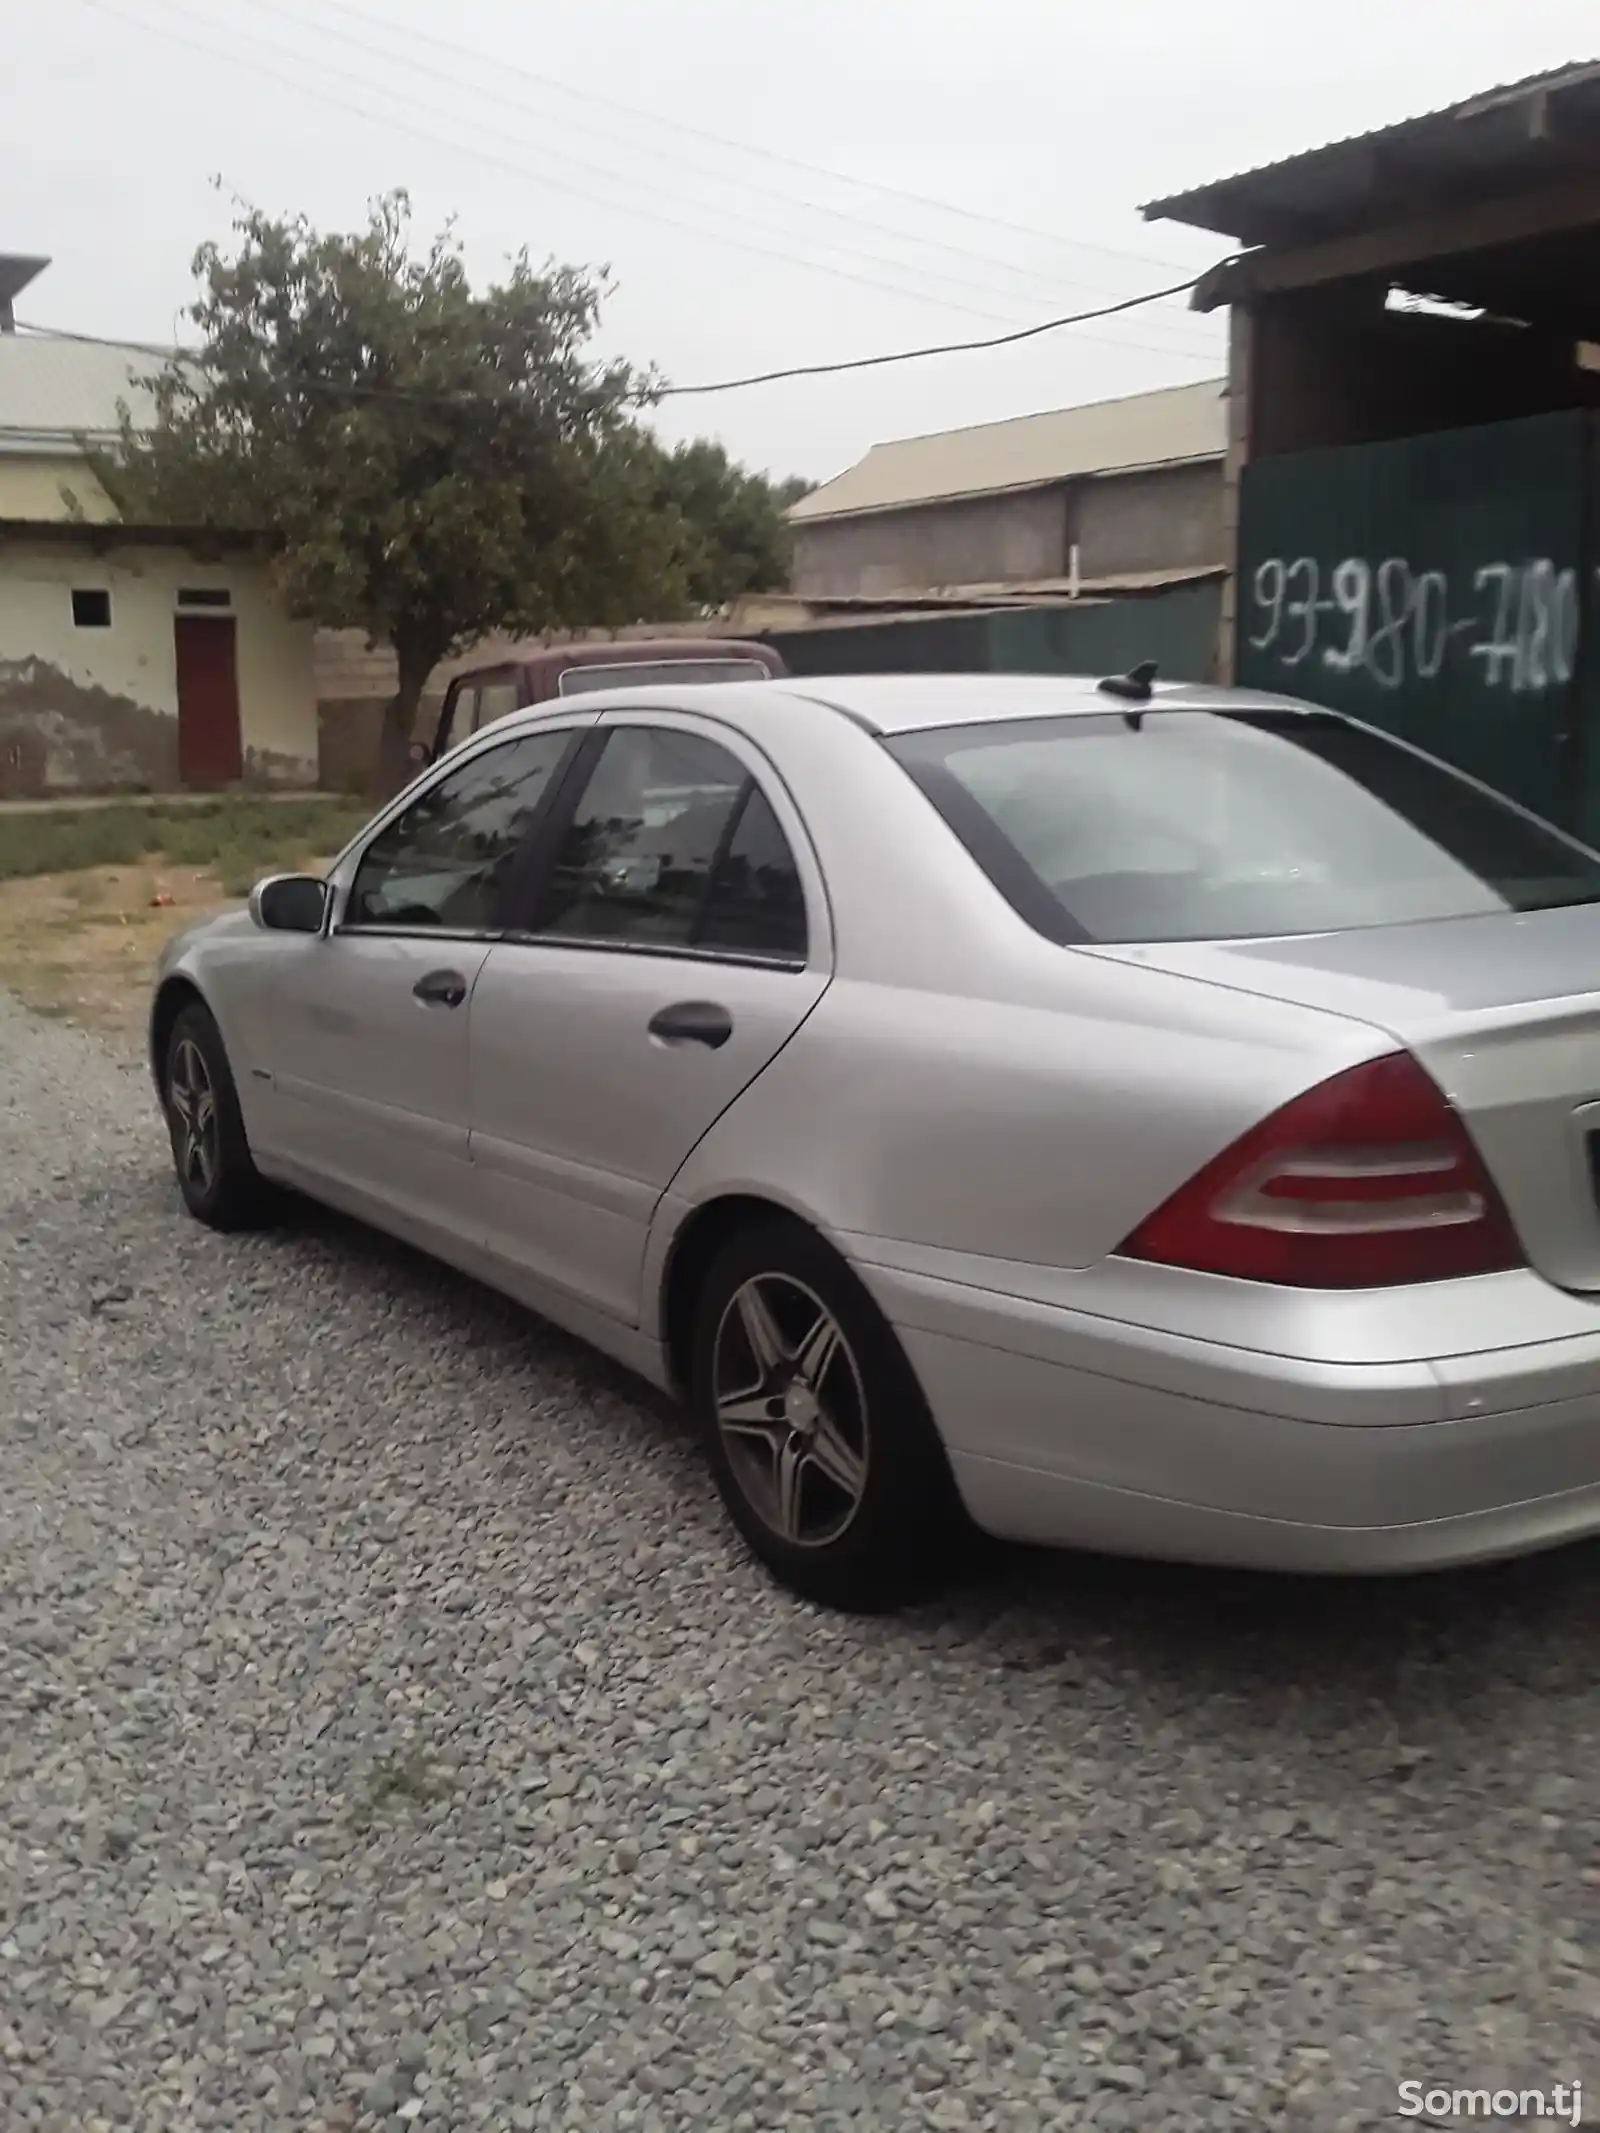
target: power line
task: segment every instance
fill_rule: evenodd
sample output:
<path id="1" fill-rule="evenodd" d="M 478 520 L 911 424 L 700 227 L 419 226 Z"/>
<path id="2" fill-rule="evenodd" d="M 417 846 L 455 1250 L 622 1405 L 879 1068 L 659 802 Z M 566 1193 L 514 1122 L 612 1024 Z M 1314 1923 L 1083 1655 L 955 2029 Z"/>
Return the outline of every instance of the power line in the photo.
<path id="1" fill-rule="evenodd" d="M 941 309 L 992 318 L 994 313 L 975 312 L 971 305 L 887 282 L 881 274 L 867 274 L 749 242 L 720 229 L 708 229 L 638 202 L 621 202 L 492 151 L 481 144 L 485 132 L 493 136 L 496 129 L 484 127 L 480 113 L 474 117 L 471 137 L 447 136 L 332 91 L 319 80 L 307 80 L 239 50 L 184 34 L 159 21 L 154 23 L 109 0 L 83 0 L 87 6 L 178 45 L 271 80 L 331 106 L 447 150 L 465 154 L 492 167 L 534 181 L 592 205 L 597 204 L 772 262 L 777 260 L 880 291 L 885 290 Z M 386 85 L 377 85 L 382 95 L 440 117 L 439 104 L 420 101 Z M 182 19 L 211 30 L 214 25 L 172 0 L 154 0 Z M 275 58 L 301 57 L 244 32 L 245 40 L 271 52 Z"/>
<path id="2" fill-rule="evenodd" d="M 1017 319 L 1015 311 L 996 313 L 995 306 L 997 292 L 992 289 L 917 265 L 856 248 L 852 254 L 834 241 L 832 248 L 878 271 L 866 280 L 869 287 L 892 289 L 896 293 L 999 323 Z M 715 241 L 733 244 L 745 251 L 757 250 L 757 255 L 767 259 L 789 256 L 791 263 L 862 283 L 862 276 L 828 262 L 773 253 L 765 226 L 760 220 L 718 203 L 714 210 L 718 218 L 718 228 L 707 232 L 703 226 L 686 224 L 661 215 L 657 210 L 640 210 L 635 202 L 629 202 L 623 212 L 644 212 L 669 226 L 690 229 L 692 233 L 711 237 Z M 886 282 L 881 272 L 885 267 L 897 273 L 911 272 L 938 280 L 966 295 L 977 295 L 988 308 L 980 312 L 969 302 L 950 300 L 919 288 L 907 288 L 904 284 Z M 627 186 L 634 182 L 627 173 L 618 173 L 614 168 L 563 155 L 562 161 L 570 167 L 597 175 L 610 184 Z M 374 84 L 382 94 L 420 110 L 430 119 L 441 114 L 437 99 L 419 100 L 385 83 Z M 1111 345 L 1140 347 L 1148 352 L 1175 355 L 1193 360 L 1200 360 L 1200 351 L 1194 346 L 1169 346 L 1112 339 Z M 308 54 L 254 36 L 249 32 L 244 32 L 245 40 L 267 50 L 274 58 L 290 58 L 296 61 L 307 60 Z M 763 240 L 758 249 L 731 237 L 722 226 L 728 219 L 756 230 Z M 157 5 L 165 5 L 182 17 L 191 21 L 200 20 L 178 0 L 157 0 Z M 473 136 L 495 135 L 497 129 L 484 126 L 481 114 L 474 112 Z M 615 206 L 619 204 L 570 185 L 562 188 L 587 199 L 601 198 L 601 204 Z M 240 55 L 225 48 L 213 48 L 216 54 L 240 64 L 249 64 Z M 547 173 L 539 170 L 528 171 L 528 166 L 514 163 L 505 166 L 544 178 L 544 182 L 552 182 Z M 524 146 L 523 136 L 502 134 L 500 138 L 513 140 L 519 148 Z M 1019 292 L 1007 291 L 1003 296 L 1012 304 L 1018 300 Z M 708 208 L 706 203 L 690 200 L 689 205 L 704 212 Z M 364 58 L 370 56 L 365 46 L 357 43 Z M 388 114 L 381 114 L 392 123 L 401 123 Z"/>
<path id="3" fill-rule="evenodd" d="M 655 388 L 646 397 L 649 405 L 661 399 L 701 396 L 807 377 L 836 375 L 953 354 L 991 350 L 1166 300 L 1193 289 L 1201 277 L 1195 276 L 1184 282 L 1086 311 L 1045 320 L 994 336 L 935 344 L 822 363 L 804 364 L 720 380 Z M 156 344 L 140 343 L 58 329 L 18 320 L 18 329 L 35 337 L 104 346 L 177 359 L 204 360 L 197 352 L 161 348 Z M 435 393 L 427 389 L 369 385 L 324 378 L 300 379 L 298 384 L 370 397 L 387 397 L 453 403 L 471 396 L 458 393 Z"/>
<path id="4" fill-rule="evenodd" d="M 761 147 L 594 92 L 481 52 L 475 54 L 494 69 L 589 105 L 739 154 L 843 185 L 1070 250 L 1084 251 L 1139 265 L 1180 271 L 1179 262 L 1068 238 L 877 181 L 859 178 L 765 147 Z M 342 0 L 322 0 L 323 6 L 389 34 L 393 26 Z M 412 40 L 458 56 L 466 55 L 466 47 L 413 27 L 406 32 Z"/>
<path id="5" fill-rule="evenodd" d="M 1193 290 L 1201 277 L 1193 276 L 1188 281 L 1103 307 L 1044 321 L 992 337 L 931 345 L 820 364 L 801 365 L 733 378 L 685 386 L 666 386 L 656 394 L 660 398 L 699 396 L 805 377 L 830 375 L 881 367 L 945 355 L 994 349 L 1026 341 L 1044 334 L 1133 309 Z"/>
<path id="6" fill-rule="evenodd" d="M 390 111 L 376 110 L 330 91 L 319 81 L 307 81 L 239 51 L 190 37 L 162 23 L 154 23 L 107 0 L 83 0 L 85 4 L 148 33 L 152 32 L 195 51 L 263 76 L 343 110 L 425 140 L 433 146 L 463 152 L 494 167 L 510 171 L 587 202 L 615 209 L 756 256 L 769 265 L 776 261 L 946 309 L 995 320 L 995 311 L 976 312 L 973 305 L 887 280 L 881 273 L 857 273 L 851 268 L 749 242 L 720 229 L 690 223 L 636 200 L 618 202 L 479 145 L 485 129 L 480 118 L 474 119 L 473 138 L 446 137 L 403 120 Z M 1141 347 L 1146 351 L 1193 361 L 1205 360 L 1199 351 L 1113 340 L 1112 345 Z M 437 115 L 437 104 L 423 104 L 384 84 L 381 93 Z M 173 0 L 156 0 L 184 20 L 212 26 Z M 276 58 L 305 56 L 270 44 L 265 46 Z M 616 183 L 617 174 L 600 166 L 601 175 Z M 871 264 L 899 266 L 868 254 Z M 991 292 L 981 291 L 987 300 L 993 305 Z"/>
<path id="7" fill-rule="evenodd" d="M 818 216 L 948 254 L 992 272 L 997 270 L 1059 295 L 1068 291 L 1115 295 L 1106 285 L 1067 280 L 938 237 L 922 235 L 857 213 L 793 194 L 742 175 L 738 180 L 741 191 L 763 195 L 794 211 Z M 244 0 L 244 4 L 269 17 L 276 27 L 291 24 L 307 32 L 332 37 L 371 60 L 376 57 L 420 73 L 435 83 L 441 75 L 437 61 L 413 57 L 396 45 L 396 25 L 386 24 L 344 0 L 320 0 L 321 6 L 384 36 L 383 47 L 326 23 L 287 11 L 270 0 Z M 637 120 L 650 116 L 612 99 L 596 97 L 504 59 L 490 60 L 490 56 L 409 26 L 402 32 L 409 42 L 448 54 L 454 60 L 494 64 L 497 74 L 580 99 Z M 701 161 L 692 161 L 625 136 L 620 143 L 627 151 L 657 156 L 673 167 L 708 176 L 720 184 L 729 183 L 729 173 Z M 790 160 L 665 120 L 654 122 L 703 138 L 734 153 L 768 157 L 781 163 Z M 800 164 L 795 167 L 836 182 L 849 182 L 819 167 Z M 550 118 L 532 105 L 509 103 L 506 108 L 526 110 L 547 125 Z M 476 92 L 480 85 L 456 74 L 453 85 Z M 1140 262 L 1169 266 L 1172 262 Z M 555 124 L 573 124 L 557 117 Z"/>

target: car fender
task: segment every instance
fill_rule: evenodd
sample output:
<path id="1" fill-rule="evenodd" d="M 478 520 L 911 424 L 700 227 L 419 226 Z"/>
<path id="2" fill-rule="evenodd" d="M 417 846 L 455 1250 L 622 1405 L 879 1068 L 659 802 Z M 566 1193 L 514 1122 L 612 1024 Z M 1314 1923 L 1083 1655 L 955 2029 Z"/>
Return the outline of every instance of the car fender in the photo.
<path id="1" fill-rule="evenodd" d="M 1325 1011 L 1243 996 L 1041 944 L 1040 982 L 1019 975 L 1002 997 L 912 988 L 840 977 L 791 1042 L 697 1145 L 670 1188 L 674 1202 L 690 1209 L 725 1192 L 744 1191 L 794 1211 L 854 1259 L 889 1241 L 974 1262 L 1083 1269 L 1104 1260 L 1146 1215 L 1247 1128 L 1323 1078 L 1389 1048 L 1381 1031 Z"/>

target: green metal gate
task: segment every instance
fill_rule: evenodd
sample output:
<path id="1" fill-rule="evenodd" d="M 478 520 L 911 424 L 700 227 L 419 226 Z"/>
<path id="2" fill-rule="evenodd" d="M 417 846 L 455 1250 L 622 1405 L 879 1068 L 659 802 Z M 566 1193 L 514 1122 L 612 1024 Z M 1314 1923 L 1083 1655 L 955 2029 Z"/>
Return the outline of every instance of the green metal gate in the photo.
<path id="1" fill-rule="evenodd" d="M 1600 834 L 1599 751 L 1588 744 L 1600 698 L 1594 658 L 1596 586 L 1591 527 L 1595 494 L 1591 417 L 1573 412 L 1389 442 L 1267 458 L 1246 468 L 1242 492 L 1236 669 L 1241 683 L 1297 695 L 1350 712 L 1426 747 L 1537 810 L 1590 836 Z"/>

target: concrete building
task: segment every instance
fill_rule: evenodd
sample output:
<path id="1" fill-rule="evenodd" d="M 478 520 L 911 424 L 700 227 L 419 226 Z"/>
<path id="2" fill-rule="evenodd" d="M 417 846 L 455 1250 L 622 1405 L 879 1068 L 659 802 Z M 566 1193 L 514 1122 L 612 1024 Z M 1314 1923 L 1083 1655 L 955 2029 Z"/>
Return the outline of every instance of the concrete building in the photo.
<path id="1" fill-rule="evenodd" d="M 156 359 L 105 346 L 34 337 L 16 330 L 15 300 L 48 262 L 0 254 L 0 797 L 256 785 L 310 787 L 317 781 L 317 719 L 312 628 L 289 617 L 273 583 L 270 543 L 257 536 L 123 523 L 92 469 L 89 455 L 115 437 L 122 403 L 138 418 L 151 402 L 139 379 Z"/>
<path id="2" fill-rule="evenodd" d="M 795 539 L 794 592 L 803 598 L 881 598 L 913 592 L 1116 590 L 1217 567 L 1226 557 L 1222 493 L 1226 422 L 1222 384 L 1210 382 L 875 445 L 859 463 L 794 504 L 789 513 Z"/>

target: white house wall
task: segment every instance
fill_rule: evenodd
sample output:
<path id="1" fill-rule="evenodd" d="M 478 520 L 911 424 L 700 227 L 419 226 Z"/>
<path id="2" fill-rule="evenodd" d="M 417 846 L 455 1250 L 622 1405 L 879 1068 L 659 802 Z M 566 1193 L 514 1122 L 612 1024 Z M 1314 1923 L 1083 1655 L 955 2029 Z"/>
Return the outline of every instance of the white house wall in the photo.
<path id="1" fill-rule="evenodd" d="M 21 521 L 67 520 L 76 516 L 95 522 L 107 521 L 117 515 L 109 498 L 80 453 L 45 454 L 0 452 L 0 520 Z"/>
<path id="2" fill-rule="evenodd" d="M 271 586 L 265 563 L 254 556 L 204 563 L 176 548 L 121 546 L 96 556 L 87 542 L 30 544 L 0 540 L 0 794 L 178 790 L 178 705 L 174 625 L 179 587 L 227 589 L 236 626 L 238 696 L 246 784 L 311 787 L 317 779 L 317 719 L 310 625 L 289 620 Z M 73 623 L 73 588 L 107 590 L 111 598 L 110 628 L 82 628 Z"/>
<path id="3" fill-rule="evenodd" d="M 1227 561 L 1222 512 L 1223 483 L 1221 459 L 1100 477 L 1012 493 L 910 505 L 838 518 L 794 521 L 793 590 L 802 598 L 884 597 L 901 592 L 976 585 L 1023 584 L 1066 575 L 1074 545 L 1084 578 L 1215 566 Z"/>

